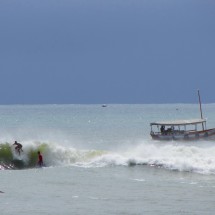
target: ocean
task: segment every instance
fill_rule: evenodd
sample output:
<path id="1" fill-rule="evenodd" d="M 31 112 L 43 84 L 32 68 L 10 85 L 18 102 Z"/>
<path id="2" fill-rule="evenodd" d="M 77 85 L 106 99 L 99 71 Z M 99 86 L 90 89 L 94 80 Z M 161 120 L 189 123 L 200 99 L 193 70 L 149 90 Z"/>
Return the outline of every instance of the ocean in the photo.
<path id="1" fill-rule="evenodd" d="M 162 215 L 166 214 L 189 215 L 213 215 L 215 210 L 214 198 L 215 194 L 215 140 L 203 140 L 187 142 L 170 141 L 170 142 L 152 140 L 150 134 L 150 122 L 164 120 L 200 118 L 199 108 L 198 104 L 154 104 L 118 105 L 110 104 L 105 107 L 98 104 L 92 105 L 0 105 L 0 215 L 7 215 L 43 215 L 86 215 Z M 207 128 L 215 128 L 215 104 L 203 104 L 203 114 L 207 121 Z M 39 149 L 43 156 L 45 167 L 37 168 L 37 153 Z M 20 157 L 15 151 L 13 144 L 15 140 L 24 145 Z"/>

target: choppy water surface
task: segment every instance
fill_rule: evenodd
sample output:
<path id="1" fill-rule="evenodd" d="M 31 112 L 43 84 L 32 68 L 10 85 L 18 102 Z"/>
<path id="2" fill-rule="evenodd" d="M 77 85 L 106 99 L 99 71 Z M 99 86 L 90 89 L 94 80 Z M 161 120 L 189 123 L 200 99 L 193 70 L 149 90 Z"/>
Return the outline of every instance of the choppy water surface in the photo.
<path id="1" fill-rule="evenodd" d="M 171 104 L 173 105 L 109 105 L 105 107 L 98 105 L 22 105 L 0 106 L 0 136 L 1 185 L 0 190 L 5 193 L 0 193 L 2 214 L 134 214 L 213 214 L 214 209 L 213 198 L 215 194 L 215 145 L 213 140 L 208 140 L 193 142 L 161 142 L 151 140 L 149 123 L 155 121 L 162 120 L 199 118 L 199 112 L 198 105 Z M 215 126 L 215 104 L 203 105 L 204 115 L 208 120 L 208 128 Z M 24 152 L 19 157 L 15 152 L 13 144 L 14 140 L 22 143 Z M 41 169 L 36 168 L 38 150 L 42 151 L 45 167 Z"/>

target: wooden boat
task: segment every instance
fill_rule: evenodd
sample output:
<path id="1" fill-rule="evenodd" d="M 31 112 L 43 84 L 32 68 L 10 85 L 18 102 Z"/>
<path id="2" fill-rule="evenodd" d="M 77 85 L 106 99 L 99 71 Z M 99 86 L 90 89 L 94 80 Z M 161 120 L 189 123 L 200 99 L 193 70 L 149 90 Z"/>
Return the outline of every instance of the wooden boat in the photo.
<path id="1" fill-rule="evenodd" d="M 175 121 L 157 122 L 151 123 L 151 135 L 153 139 L 160 140 L 192 140 L 206 138 L 213 136 L 215 136 L 215 128 L 209 129 L 206 128 L 206 119 L 193 119 L 189 120 L 179 120 Z M 157 131 L 153 128 L 157 126 Z"/>
<path id="2" fill-rule="evenodd" d="M 180 120 L 172 121 L 160 122 L 156 122 L 150 123 L 151 129 L 151 137 L 156 140 L 193 140 L 207 138 L 215 136 L 215 128 L 209 129 L 207 129 L 206 123 L 206 119 L 203 118 L 202 114 L 201 101 L 199 92 L 198 90 L 199 102 L 200 106 L 201 118 L 199 119 Z"/>

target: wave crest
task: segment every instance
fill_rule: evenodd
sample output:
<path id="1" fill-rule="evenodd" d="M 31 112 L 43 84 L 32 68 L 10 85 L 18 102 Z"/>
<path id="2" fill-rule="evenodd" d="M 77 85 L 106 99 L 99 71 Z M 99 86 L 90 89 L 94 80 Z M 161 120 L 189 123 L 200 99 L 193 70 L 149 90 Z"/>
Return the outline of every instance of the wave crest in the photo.
<path id="1" fill-rule="evenodd" d="M 8 143 L 4 143 L 0 144 L 0 169 L 13 169 L 34 168 L 37 163 L 37 151 L 40 150 L 43 155 L 45 166 L 66 166 L 70 165 L 89 168 L 92 167 L 121 166 L 125 166 L 146 165 L 165 168 L 170 170 L 194 172 L 204 174 L 215 174 L 215 146 L 211 143 L 186 144 L 166 143 L 148 143 L 142 142 L 135 146 L 128 148 L 122 148 L 119 150 L 110 152 L 99 150 L 81 150 L 74 148 L 68 148 L 52 143 L 32 142 L 23 144 L 23 154 L 19 157 L 14 150 L 14 147 Z"/>

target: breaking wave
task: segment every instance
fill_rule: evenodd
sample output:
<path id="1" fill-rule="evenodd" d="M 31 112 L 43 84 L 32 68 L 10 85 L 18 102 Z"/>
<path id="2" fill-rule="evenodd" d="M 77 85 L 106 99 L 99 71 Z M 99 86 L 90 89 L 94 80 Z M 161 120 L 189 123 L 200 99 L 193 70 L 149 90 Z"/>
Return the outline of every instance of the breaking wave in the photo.
<path id="1" fill-rule="evenodd" d="M 146 165 L 154 167 L 164 168 L 169 170 L 178 171 L 182 171 L 199 173 L 204 174 L 215 174 L 215 145 L 211 142 L 184 143 L 177 144 L 176 142 L 168 143 L 159 142 L 155 143 L 142 142 L 137 145 L 133 147 L 128 147 L 127 149 L 119 150 L 116 152 L 111 152 L 105 153 L 93 158 L 87 162 L 76 163 L 76 165 L 87 167 L 97 167 L 112 166 L 116 166 L 120 165 L 125 166 Z"/>
<path id="2" fill-rule="evenodd" d="M 78 162 L 88 162 L 94 158 L 106 153 L 105 152 L 97 150 L 80 150 L 73 148 L 69 148 L 63 147 L 52 143 L 34 142 L 29 143 L 23 143 L 23 151 L 19 156 L 15 150 L 13 145 L 8 143 L 4 143 L 0 144 L 0 170 L 11 169 L 17 169 L 32 168 L 37 167 L 37 152 L 40 151 L 43 155 L 44 163 L 46 167 L 51 166 L 65 166 L 74 164 Z"/>
<path id="3" fill-rule="evenodd" d="M 15 169 L 32 168 L 36 167 L 37 161 L 37 152 L 39 149 L 42 153 L 44 158 L 44 162 L 46 166 L 75 166 L 87 168 L 114 166 L 124 166 L 147 165 L 172 170 L 194 172 L 204 174 L 215 174 L 215 146 L 212 142 L 184 143 L 178 144 L 174 142 L 170 143 L 152 142 L 141 142 L 134 146 L 118 149 L 114 151 L 90 150 L 82 150 L 74 148 L 61 146 L 53 143 L 33 142 L 29 143 L 25 143 L 23 147 L 24 152 L 19 156 L 15 151 L 13 146 L 8 143 L 4 143 L 0 144 L 0 169 Z"/>

